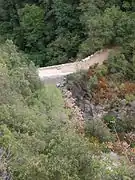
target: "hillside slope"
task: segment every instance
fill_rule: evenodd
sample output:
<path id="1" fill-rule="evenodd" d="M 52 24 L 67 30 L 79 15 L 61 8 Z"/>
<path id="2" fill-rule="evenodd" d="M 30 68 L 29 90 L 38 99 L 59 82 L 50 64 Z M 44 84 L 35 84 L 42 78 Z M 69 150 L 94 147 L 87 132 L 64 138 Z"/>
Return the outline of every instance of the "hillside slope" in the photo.
<path id="1" fill-rule="evenodd" d="M 114 163 L 114 161 L 110 159 L 108 154 L 103 154 L 102 147 L 96 141 L 92 141 L 83 134 L 78 133 L 76 126 L 72 120 L 72 110 L 65 107 L 61 92 L 54 86 L 45 86 L 39 81 L 39 77 L 37 75 L 35 66 L 27 61 L 27 57 L 18 51 L 11 41 L 7 41 L 6 44 L 0 46 L 0 179 L 5 180 L 50 180 L 85 180 L 109 180 L 120 179 L 126 177 L 132 179 L 135 177 L 132 168 L 129 164 Z"/>

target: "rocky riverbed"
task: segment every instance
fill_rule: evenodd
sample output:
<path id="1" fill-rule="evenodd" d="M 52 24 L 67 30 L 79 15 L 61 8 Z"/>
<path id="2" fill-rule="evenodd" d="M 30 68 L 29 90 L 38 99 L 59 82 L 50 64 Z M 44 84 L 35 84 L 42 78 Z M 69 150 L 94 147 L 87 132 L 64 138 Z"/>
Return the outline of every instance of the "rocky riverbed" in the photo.
<path id="1" fill-rule="evenodd" d="M 62 83 L 58 84 L 58 88 L 60 88 L 63 94 L 65 101 L 65 106 L 72 111 L 72 119 L 78 126 L 81 133 L 85 134 L 87 123 L 94 129 L 93 135 L 100 139 L 102 141 L 110 141 L 106 147 L 110 149 L 112 154 L 113 151 L 115 157 L 123 154 L 126 159 L 130 161 L 135 162 L 135 155 L 134 151 L 135 143 L 135 102 L 134 98 L 127 98 L 116 96 L 120 94 L 114 91 L 114 99 L 112 98 L 109 100 L 104 94 L 103 101 L 97 103 L 94 98 L 97 97 L 92 95 L 91 90 L 88 93 L 87 82 L 83 81 L 78 81 L 74 80 L 70 83 L 70 78 L 68 78 Z M 96 90 L 97 96 L 101 93 Z M 111 142 L 113 137 L 115 137 L 113 142 Z M 91 124 L 92 121 L 96 125 Z M 77 79 L 79 78 L 77 75 Z"/>

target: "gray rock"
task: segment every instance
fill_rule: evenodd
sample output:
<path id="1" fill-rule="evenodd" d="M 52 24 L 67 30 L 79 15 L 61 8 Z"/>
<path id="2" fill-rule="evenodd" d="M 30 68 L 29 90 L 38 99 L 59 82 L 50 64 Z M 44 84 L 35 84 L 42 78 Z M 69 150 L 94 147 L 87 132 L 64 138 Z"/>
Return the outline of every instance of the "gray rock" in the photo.
<path id="1" fill-rule="evenodd" d="M 131 110 L 135 111 L 135 101 L 133 101 L 128 104 L 131 106 Z"/>
<path id="2" fill-rule="evenodd" d="M 58 83 L 56 85 L 57 88 L 61 86 L 60 85 L 62 84 Z"/>
<path id="3" fill-rule="evenodd" d="M 84 118 L 87 119 L 92 119 L 93 117 L 93 111 L 91 106 L 91 102 L 89 100 L 85 100 L 84 103 L 84 109 L 83 110 L 84 114 Z"/>
<path id="4" fill-rule="evenodd" d="M 125 106 L 127 103 L 126 99 L 122 99 L 124 100 L 120 100 L 122 101 L 120 102 L 122 106 Z"/>
<path id="5" fill-rule="evenodd" d="M 86 103 L 86 101 L 84 105 L 84 110 L 85 112 L 89 112 L 92 113 L 92 109 L 90 103 Z"/>
<path id="6" fill-rule="evenodd" d="M 115 161 L 119 161 L 120 160 L 120 156 L 118 154 L 111 151 L 110 154 L 110 159 Z"/>

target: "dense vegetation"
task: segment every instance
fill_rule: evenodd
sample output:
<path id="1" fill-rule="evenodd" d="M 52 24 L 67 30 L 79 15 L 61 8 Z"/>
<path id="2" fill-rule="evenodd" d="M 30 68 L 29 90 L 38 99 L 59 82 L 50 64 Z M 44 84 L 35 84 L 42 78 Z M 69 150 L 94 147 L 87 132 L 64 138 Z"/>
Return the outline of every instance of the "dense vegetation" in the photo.
<path id="1" fill-rule="evenodd" d="M 0 0 L 0 30 L 1 40 L 7 39 L 12 39 L 17 46 L 26 53 L 28 54 L 29 58 L 33 60 L 37 65 L 42 66 L 56 64 L 65 63 L 72 60 L 77 57 L 83 57 L 89 55 L 97 50 L 107 46 L 119 46 L 121 45 L 125 47 L 132 42 L 135 38 L 135 4 L 134 0 L 21 0 Z"/>
<path id="2" fill-rule="evenodd" d="M 0 177 L 2 180 L 6 179 L 23 180 L 61 180 L 87 180 L 91 179 L 100 180 L 110 180 L 133 177 L 133 175 L 129 167 L 121 165 L 115 166 L 106 156 L 102 159 L 100 155 L 100 148 L 95 147 L 95 143 L 90 143 L 87 138 L 81 136 L 75 131 L 73 122 L 70 123 L 68 115 L 70 112 L 65 109 L 60 91 L 54 87 L 44 86 L 41 84 L 36 74 L 36 70 L 33 64 L 27 61 L 27 57 L 18 52 L 16 48 L 11 41 L 7 41 L 6 44 L 0 46 Z"/>
<path id="3" fill-rule="evenodd" d="M 67 80 L 67 86 L 73 93 L 73 95 L 77 100 L 80 96 L 95 105 L 102 105 L 109 109 L 118 110 L 123 108 L 120 103 L 124 101 L 124 108 L 128 108 L 130 102 L 135 101 L 135 4 L 134 0 L 28 0 L 1 0 L 0 3 L 0 92 L 0 179 L 5 180 L 75 180 L 130 180 L 135 179 L 134 167 L 132 167 L 133 160 L 135 161 L 135 124 L 134 107 L 132 112 L 130 108 L 128 112 L 124 109 L 124 113 L 121 119 L 115 118 L 115 114 L 107 115 L 101 119 L 94 119 L 88 118 L 84 124 L 83 134 L 79 135 L 79 128 L 76 132 L 76 124 L 71 122 L 72 110 L 66 109 L 60 90 L 53 86 L 44 86 L 39 80 L 34 63 L 39 66 L 43 66 L 64 63 L 72 61 L 76 58 L 82 58 L 104 47 L 115 47 L 116 49 L 111 53 L 107 63 L 100 67 L 92 67 L 86 72 L 79 73 L 74 75 Z M 119 138 L 122 133 L 127 139 L 129 153 L 124 148 L 124 158 L 122 149 L 120 155 L 120 159 L 114 163 L 110 158 L 110 143 L 113 151 L 117 146 L 123 147 L 120 143 L 124 142 Z"/>
<path id="4" fill-rule="evenodd" d="M 97 139 L 101 144 L 103 143 L 107 144 L 105 146 L 116 152 L 121 155 L 125 154 L 128 159 L 134 163 L 135 163 L 135 47 L 133 42 L 128 45 L 126 49 L 122 48 L 115 49 L 115 51 L 112 51 L 107 61 L 106 61 L 100 66 L 97 64 L 90 67 L 88 71 L 77 72 L 77 73 L 68 76 L 66 86 L 71 91 L 73 96 L 76 100 L 76 104 L 81 108 L 85 115 L 84 117 L 86 121 L 85 124 L 85 135 L 91 139 L 92 136 Z M 107 145 L 109 141 L 109 146 Z"/>

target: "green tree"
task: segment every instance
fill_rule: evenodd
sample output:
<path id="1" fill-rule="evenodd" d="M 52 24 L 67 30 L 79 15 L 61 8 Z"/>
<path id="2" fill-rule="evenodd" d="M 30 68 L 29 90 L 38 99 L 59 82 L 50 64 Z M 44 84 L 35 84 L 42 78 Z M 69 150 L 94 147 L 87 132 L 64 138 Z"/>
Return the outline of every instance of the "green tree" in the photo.
<path id="1" fill-rule="evenodd" d="M 81 20 L 84 24 L 86 28 L 87 35 L 87 39 L 80 45 L 80 55 L 85 56 L 98 50 L 106 46 L 118 46 L 116 45 L 122 46 L 125 44 L 132 42 L 135 36 L 135 34 L 133 30 L 135 25 L 134 18 L 134 12 L 127 13 L 121 10 L 120 7 L 110 6 L 112 7 L 107 8 L 103 11 L 94 4 L 94 8 L 91 7 L 87 6 L 84 10 L 82 4 L 81 6 L 83 13 L 82 17 L 81 15 Z M 90 10 L 91 8 L 94 10 L 90 12 Z M 87 9 L 89 7 L 90 8 L 90 9 Z M 91 17 L 90 15 L 91 12 Z"/>
<path id="2" fill-rule="evenodd" d="M 134 29 L 135 23 L 135 15 L 134 10 L 135 4 L 133 0 L 73 0 L 25 0 L 21 1 L 19 0 L 1 0 L 0 5 L 0 29 L 1 41 L 7 39 L 12 39 L 16 45 L 28 55 L 30 59 L 36 63 L 36 65 L 43 66 L 64 63 L 74 60 L 77 56 L 84 57 L 89 55 L 102 48 L 110 46 L 121 46 L 125 45 L 130 44 L 135 37 Z"/>
<path id="3" fill-rule="evenodd" d="M 43 9 L 35 5 L 30 5 L 26 4 L 24 8 L 21 9 L 19 13 L 20 19 L 20 31 L 23 32 L 23 37 L 18 36 L 18 40 L 17 38 L 15 43 L 20 44 L 20 38 L 23 38 L 23 51 L 24 49 L 26 53 L 30 53 L 30 54 L 35 62 L 36 64 L 41 65 L 43 60 L 42 58 L 43 53 L 45 49 L 45 39 L 44 34 L 45 30 L 44 17 L 44 13 Z M 36 56 L 42 57 L 40 58 L 36 58 Z M 22 48 L 22 45 L 21 46 Z"/>
<path id="4" fill-rule="evenodd" d="M 11 36 L 13 32 L 20 24 L 18 12 L 16 0 L 7 0 L 5 1 L 1 0 L 0 3 L 0 23 L 1 21 L 0 28 L 0 34 L 2 35 L 6 35 L 6 37 L 9 37 L 10 34 Z"/>
<path id="5" fill-rule="evenodd" d="M 0 157 L 2 156 L 0 167 L 0 179 L 9 178 L 16 180 L 61 180 L 87 180 L 91 179 L 96 180 L 100 180 L 104 179 L 107 180 L 120 179 L 120 177 L 131 176 L 124 169 L 128 167 L 114 167 L 112 163 L 108 160 L 104 160 L 99 156 L 95 155 L 93 151 L 91 150 L 93 145 L 89 144 L 87 139 L 79 135 L 74 128 L 74 123 L 69 121 L 67 113 L 64 108 L 64 104 L 61 93 L 58 89 L 52 86 L 43 86 L 37 76 L 36 71 L 33 65 L 25 59 L 27 57 L 18 51 L 11 41 L 7 41 L 6 44 L 0 46 L 0 122 Z M 109 171 L 107 167 L 113 168 Z"/>
<path id="6" fill-rule="evenodd" d="M 53 26 L 55 29 L 55 40 L 51 41 L 47 46 L 47 51 L 46 49 L 47 54 L 48 64 L 56 64 L 65 63 L 69 61 L 72 58 L 76 57 L 76 55 L 78 51 L 78 47 L 83 37 L 82 26 L 79 20 L 80 12 L 80 11 L 78 8 L 79 2 L 78 0 L 74 1 L 71 0 L 69 1 L 56 0 L 52 2 L 50 14 L 48 11 L 48 13 L 51 20 L 51 22 L 55 25 Z M 53 23 L 54 22 L 55 20 L 55 23 Z"/>

